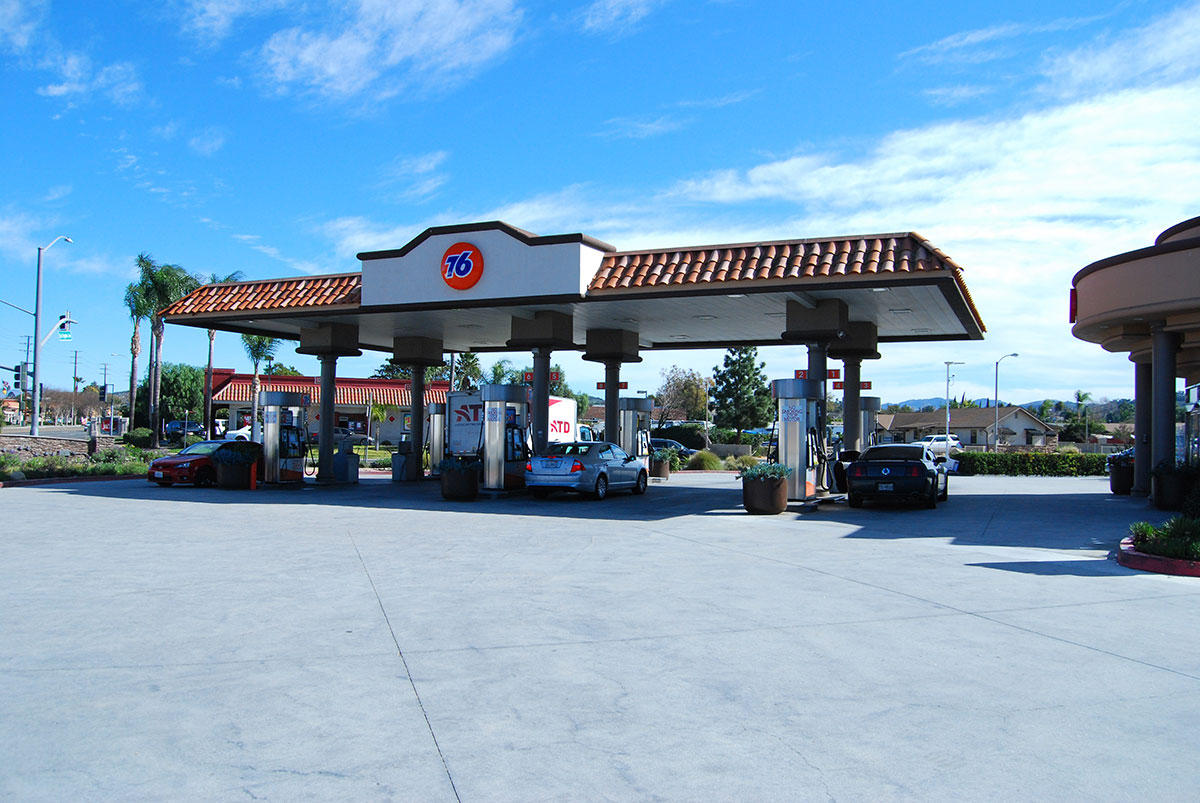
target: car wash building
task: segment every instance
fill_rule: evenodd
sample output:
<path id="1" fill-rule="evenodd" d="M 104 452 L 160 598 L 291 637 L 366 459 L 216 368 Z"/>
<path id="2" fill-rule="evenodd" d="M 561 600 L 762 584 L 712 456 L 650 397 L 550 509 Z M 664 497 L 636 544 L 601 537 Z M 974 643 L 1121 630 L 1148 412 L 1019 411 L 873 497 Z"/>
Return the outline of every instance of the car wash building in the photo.
<path id="1" fill-rule="evenodd" d="M 165 310 L 169 323 L 297 340 L 297 352 L 317 356 L 321 364 L 319 481 L 332 481 L 333 428 L 337 358 L 373 349 L 413 368 L 411 394 L 413 441 L 422 442 L 427 398 L 423 367 L 441 364 L 447 352 L 531 351 L 534 360 L 532 431 L 535 450 L 546 445 L 550 366 L 554 350 L 572 350 L 605 367 L 605 431 L 618 432 L 621 367 L 650 350 L 806 345 L 809 375 L 823 385 L 830 359 L 843 363 L 847 447 L 859 443 L 859 394 L 862 360 L 879 359 L 878 343 L 982 339 L 986 330 L 957 264 L 917 233 L 904 233 L 624 251 L 581 233 L 538 236 L 498 221 L 429 228 L 396 249 L 360 253 L 361 272 L 203 286 Z M 418 467 L 412 460 L 408 465 L 415 480 Z"/>

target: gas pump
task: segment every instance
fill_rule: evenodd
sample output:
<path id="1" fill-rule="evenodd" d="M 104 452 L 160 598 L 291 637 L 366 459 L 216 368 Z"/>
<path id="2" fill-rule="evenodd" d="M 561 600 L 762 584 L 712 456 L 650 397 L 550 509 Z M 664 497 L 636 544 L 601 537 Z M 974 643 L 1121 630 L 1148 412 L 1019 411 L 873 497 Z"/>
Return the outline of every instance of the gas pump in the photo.
<path id="1" fill-rule="evenodd" d="M 860 431 L 861 439 L 861 445 L 863 450 L 870 446 L 876 445 L 877 439 L 877 417 L 881 407 L 881 398 L 873 396 L 860 397 L 861 427 Z"/>
<path id="2" fill-rule="evenodd" d="M 446 404 L 434 403 L 427 406 L 428 413 L 426 421 L 425 432 L 426 441 L 430 452 L 430 462 L 431 476 L 440 476 L 440 470 L 439 466 L 445 456 L 446 448 Z"/>
<path id="3" fill-rule="evenodd" d="M 483 408 L 482 446 L 483 488 L 490 490 L 509 490 L 524 487 L 524 468 L 529 456 L 527 435 L 528 417 L 527 391 L 524 385 L 485 384 L 480 389 Z"/>
<path id="4" fill-rule="evenodd" d="M 263 420 L 264 483 L 302 482 L 304 475 L 304 463 L 308 448 L 307 423 L 308 395 L 294 392 L 260 391 L 259 404 Z"/>
<path id="5" fill-rule="evenodd" d="M 819 474 L 824 468 L 824 457 L 816 428 L 818 419 L 817 406 L 822 397 L 821 381 L 812 379 L 784 379 L 771 381 L 771 391 L 777 407 L 778 435 L 778 462 L 791 468 L 792 472 L 786 480 L 789 500 L 806 500 L 815 497 Z"/>
<path id="6" fill-rule="evenodd" d="M 619 434 L 618 445 L 629 455 L 639 459 L 645 469 L 649 470 L 650 449 L 650 423 L 653 401 L 648 398 L 618 398 L 619 426 Z"/>

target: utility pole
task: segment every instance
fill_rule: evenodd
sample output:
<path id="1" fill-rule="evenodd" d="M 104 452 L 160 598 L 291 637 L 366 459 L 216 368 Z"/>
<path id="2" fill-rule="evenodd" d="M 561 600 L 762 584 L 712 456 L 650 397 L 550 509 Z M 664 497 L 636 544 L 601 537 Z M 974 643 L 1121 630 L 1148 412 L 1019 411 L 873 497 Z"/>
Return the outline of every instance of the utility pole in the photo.
<path id="1" fill-rule="evenodd" d="M 78 360 L 79 350 L 73 350 L 73 380 L 72 403 L 71 422 L 73 426 L 77 423 L 76 412 L 78 383 Z"/>

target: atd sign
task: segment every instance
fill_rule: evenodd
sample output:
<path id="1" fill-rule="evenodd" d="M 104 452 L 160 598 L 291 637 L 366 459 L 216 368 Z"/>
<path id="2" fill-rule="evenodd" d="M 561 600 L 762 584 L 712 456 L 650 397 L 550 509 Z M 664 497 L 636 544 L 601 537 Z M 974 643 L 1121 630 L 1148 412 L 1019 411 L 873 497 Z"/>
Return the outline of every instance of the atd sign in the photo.
<path id="1" fill-rule="evenodd" d="M 455 290 L 467 290 L 474 286 L 482 277 L 484 266 L 483 255 L 475 245 L 465 242 L 459 242 L 450 246 L 443 254 L 441 266 L 442 277 L 446 284 Z"/>

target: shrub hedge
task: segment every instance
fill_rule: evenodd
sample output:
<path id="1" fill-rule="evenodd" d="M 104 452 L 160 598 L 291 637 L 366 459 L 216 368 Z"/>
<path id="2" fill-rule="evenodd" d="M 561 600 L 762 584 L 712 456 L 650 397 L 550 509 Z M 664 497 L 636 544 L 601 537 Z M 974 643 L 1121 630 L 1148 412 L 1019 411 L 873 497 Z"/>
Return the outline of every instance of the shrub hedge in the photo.
<path id="1" fill-rule="evenodd" d="M 1002 453 L 980 452 L 963 452 L 956 457 L 959 461 L 958 473 L 976 475 L 1035 476 L 1102 476 L 1106 474 L 1106 455 L 1060 452 L 1010 452 Z"/>
<path id="2" fill-rule="evenodd" d="M 63 457 L 53 456 L 28 458 L 21 460 L 6 455 L 0 457 L 0 482 L 12 479 L 14 472 L 19 471 L 28 479 L 58 478 L 63 477 L 115 475 L 120 474 L 146 474 L 149 466 L 145 462 L 115 459 L 94 462 L 73 457 Z"/>
<path id="3" fill-rule="evenodd" d="M 125 442 L 143 449 L 151 447 L 153 432 L 148 428 L 142 427 L 131 430 L 124 435 Z"/>
<path id="4" fill-rule="evenodd" d="M 673 440 L 677 441 L 687 448 L 700 450 L 705 447 L 702 427 L 698 425 L 678 425 L 659 428 L 652 428 L 650 437 Z"/>
<path id="5" fill-rule="evenodd" d="M 1141 552 L 1177 559 L 1190 560 L 1200 560 L 1200 520 L 1177 515 L 1156 527 L 1147 522 L 1137 522 L 1131 525 L 1130 530 L 1134 547 Z"/>
<path id="6" fill-rule="evenodd" d="M 724 468 L 723 461 L 715 454 L 706 450 L 701 450 L 689 458 L 685 467 L 688 470 L 698 470 L 709 471 L 720 470 Z"/>

